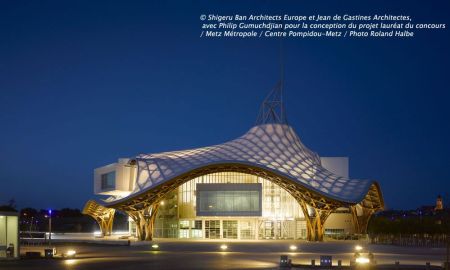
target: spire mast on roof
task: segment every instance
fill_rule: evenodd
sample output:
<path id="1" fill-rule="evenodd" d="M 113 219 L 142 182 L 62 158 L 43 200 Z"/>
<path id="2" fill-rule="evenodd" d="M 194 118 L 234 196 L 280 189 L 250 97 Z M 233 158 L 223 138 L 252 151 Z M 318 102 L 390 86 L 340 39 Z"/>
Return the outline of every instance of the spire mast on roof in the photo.
<path id="1" fill-rule="evenodd" d="M 255 125 L 267 124 L 271 123 L 282 124 L 287 124 L 287 120 L 285 115 L 285 111 L 282 97 L 283 87 L 283 82 L 280 80 L 274 88 L 270 91 L 268 95 L 263 102 L 261 106 L 260 111 Z"/>
<path id="2" fill-rule="evenodd" d="M 283 38 L 281 38 L 279 45 L 279 53 L 280 75 L 280 80 L 270 92 L 263 102 L 260 108 L 259 114 L 256 123 L 256 125 L 266 124 L 270 123 L 283 124 L 287 124 L 287 119 L 285 114 L 285 110 L 283 100 L 284 74 L 284 61 Z"/>

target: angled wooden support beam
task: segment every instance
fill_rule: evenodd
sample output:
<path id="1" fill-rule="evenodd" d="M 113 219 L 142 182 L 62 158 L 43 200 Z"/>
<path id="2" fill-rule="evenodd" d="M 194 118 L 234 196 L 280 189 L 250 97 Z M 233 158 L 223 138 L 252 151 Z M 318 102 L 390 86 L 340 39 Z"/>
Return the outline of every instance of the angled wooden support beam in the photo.
<path id="1" fill-rule="evenodd" d="M 316 241 L 323 241 L 325 229 L 324 225 L 326 221 L 330 214 L 331 214 L 332 210 L 326 210 L 314 209 L 315 213 L 316 212 L 315 216 L 316 224 Z"/>
<path id="2" fill-rule="evenodd" d="M 89 200 L 84 207 L 82 212 L 83 214 L 88 215 L 95 219 L 99 226 L 101 231 L 102 236 L 110 236 L 112 233 L 113 222 L 114 220 L 115 209 L 105 207 L 99 204 L 95 201 L 93 200 Z"/>
<path id="3" fill-rule="evenodd" d="M 355 233 L 360 234 L 360 227 L 357 212 L 357 206 L 355 205 L 349 207 L 351 213 L 352 221 Z"/>
<path id="4" fill-rule="evenodd" d="M 358 231 L 362 234 L 367 234 L 368 222 L 369 224 L 370 219 L 375 212 L 375 210 L 362 207 L 362 215 L 358 217 L 358 222 L 360 231 Z"/>
<path id="5" fill-rule="evenodd" d="M 113 224 L 115 212 L 115 209 L 110 208 L 106 208 L 108 209 L 100 219 L 101 221 L 101 230 L 103 235 L 106 236 L 110 236 L 112 233 Z"/>
<path id="6" fill-rule="evenodd" d="M 315 239 L 315 231 L 313 223 L 314 222 L 311 218 L 308 211 L 308 207 L 306 203 L 302 200 L 298 200 L 300 206 L 304 215 L 306 223 L 307 231 L 307 240 L 310 241 L 315 241 L 312 239 Z"/>
<path id="7" fill-rule="evenodd" d="M 323 241 L 324 231 L 324 225 L 327 218 L 331 214 L 332 210 L 324 210 L 313 208 L 314 213 L 310 216 L 308 209 L 308 205 L 302 200 L 300 200 L 299 203 L 305 217 L 307 228 L 307 241 Z"/>
<path id="8" fill-rule="evenodd" d="M 355 206 L 350 206 L 351 216 L 352 214 L 352 219 L 355 230 L 356 233 L 361 234 L 366 234 L 367 230 L 368 224 L 372 215 L 376 212 L 376 209 L 372 209 L 364 207 L 361 206 L 361 215 L 358 215 L 357 206 L 358 205 L 353 205 Z"/>

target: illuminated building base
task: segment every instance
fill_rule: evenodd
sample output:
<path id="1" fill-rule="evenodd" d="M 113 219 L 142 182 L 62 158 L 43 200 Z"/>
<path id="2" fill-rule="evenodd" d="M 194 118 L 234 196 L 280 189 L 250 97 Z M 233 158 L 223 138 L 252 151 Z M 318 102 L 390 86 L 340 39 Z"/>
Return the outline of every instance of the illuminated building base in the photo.
<path id="1" fill-rule="evenodd" d="M 236 239 L 240 240 L 285 239 L 308 239 L 307 222 L 299 204 L 290 194 L 278 185 L 260 177 L 244 173 L 229 172 L 225 173 L 214 173 L 196 178 L 184 184 L 164 197 L 159 204 L 158 210 L 153 228 L 153 238 L 206 239 Z M 349 209 L 334 213 L 326 224 L 324 233 L 332 237 L 347 235 L 355 233 Z M 237 210 L 247 203 L 244 199 L 236 195 L 249 184 L 262 187 L 258 195 L 254 197 L 256 211 L 253 216 L 242 216 Z M 226 211 L 213 212 L 221 216 L 208 215 L 202 216 L 197 214 L 201 207 L 197 205 L 201 200 L 204 192 L 208 192 L 206 201 L 209 209 L 221 208 Z M 138 232 L 135 222 L 130 218 L 130 234 L 136 236 Z M 206 191 L 197 191 L 198 186 L 204 189 L 210 186 L 220 188 L 221 192 L 212 192 L 217 188 L 210 188 Z M 235 196 L 230 195 L 231 192 L 224 191 L 225 187 L 232 189 Z M 252 191 L 247 189 L 247 193 Z"/>

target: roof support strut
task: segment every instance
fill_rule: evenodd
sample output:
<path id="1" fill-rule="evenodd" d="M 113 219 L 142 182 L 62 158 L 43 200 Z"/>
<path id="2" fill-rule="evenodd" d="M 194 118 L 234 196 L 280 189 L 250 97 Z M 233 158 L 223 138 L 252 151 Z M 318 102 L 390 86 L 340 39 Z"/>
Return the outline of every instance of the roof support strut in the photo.
<path id="1" fill-rule="evenodd" d="M 115 209 L 113 208 L 107 208 L 99 204 L 93 200 L 89 200 L 86 204 L 82 212 L 83 214 L 88 215 L 94 218 L 98 224 L 100 228 L 102 236 L 110 236 L 112 232 L 113 221 L 114 219 Z"/>
<path id="2" fill-rule="evenodd" d="M 299 204 L 305 217 L 307 228 L 307 241 L 323 241 L 324 231 L 324 225 L 332 210 L 321 210 L 313 207 L 313 212 L 310 216 L 308 209 L 308 205 L 302 200 L 298 200 Z"/>
<path id="3" fill-rule="evenodd" d="M 153 237 L 153 230 L 159 204 L 160 203 L 155 203 L 151 205 L 140 210 L 132 211 L 127 211 L 127 213 L 133 220 L 136 224 L 137 238 L 140 240 L 145 241 L 143 240 L 151 241 Z"/>
<path id="4" fill-rule="evenodd" d="M 376 211 L 373 209 L 362 207 L 362 214 L 358 217 L 357 210 L 357 205 L 355 205 L 350 207 L 351 213 L 352 215 L 352 219 L 355 230 L 356 233 L 361 234 L 366 234 L 367 232 L 368 224 L 371 217 Z"/>

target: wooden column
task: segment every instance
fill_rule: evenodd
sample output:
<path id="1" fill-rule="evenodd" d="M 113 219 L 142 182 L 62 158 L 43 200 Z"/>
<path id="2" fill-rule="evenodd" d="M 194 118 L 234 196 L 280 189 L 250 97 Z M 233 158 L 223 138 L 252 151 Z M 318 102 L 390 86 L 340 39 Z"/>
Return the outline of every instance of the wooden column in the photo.
<path id="1" fill-rule="evenodd" d="M 363 207 L 361 207 L 362 211 L 362 215 L 358 216 L 357 211 L 357 206 L 355 205 L 350 207 L 351 212 L 352 216 L 352 219 L 356 233 L 361 234 L 366 234 L 369 221 L 375 210 L 369 208 Z"/>
<path id="2" fill-rule="evenodd" d="M 159 207 L 159 203 L 155 203 L 147 207 L 140 210 L 132 211 L 128 211 L 127 213 L 133 220 L 136 224 L 137 238 L 140 240 L 144 240 L 151 241 L 153 237 L 153 229 L 158 207 Z"/>
<path id="3" fill-rule="evenodd" d="M 102 234 L 103 232 L 105 236 L 106 235 L 110 236 L 112 234 L 113 220 L 114 222 L 115 209 L 110 209 L 105 217 L 104 216 L 103 222 L 104 224 L 102 230 Z"/>
<path id="4" fill-rule="evenodd" d="M 314 213 L 313 215 L 309 215 L 307 204 L 302 200 L 300 200 L 299 203 L 305 217 L 307 228 L 307 241 L 323 241 L 324 231 L 324 224 L 326 220 L 332 211 L 330 210 L 322 210 L 314 208 L 313 207 Z"/>
<path id="5" fill-rule="evenodd" d="M 331 213 L 333 211 L 329 210 L 324 210 L 314 209 L 316 213 L 315 216 L 315 220 L 316 228 L 315 226 L 316 232 L 316 237 L 315 241 L 323 241 L 324 233 L 325 229 L 324 226 L 325 222 Z"/>
<path id="6" fill-rule="evenodd" d="M 82 212 L 83 214 L 88 215 L 95 219 L 99 226 L 101 231 L 102 236 L 110 236 L 112 232 L 113 223 L 115 211 L 115 209 L 111 208 L 107 208 L 99 204 L 93 200 L 89 200 L 86 204 Z"/>

